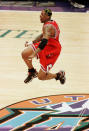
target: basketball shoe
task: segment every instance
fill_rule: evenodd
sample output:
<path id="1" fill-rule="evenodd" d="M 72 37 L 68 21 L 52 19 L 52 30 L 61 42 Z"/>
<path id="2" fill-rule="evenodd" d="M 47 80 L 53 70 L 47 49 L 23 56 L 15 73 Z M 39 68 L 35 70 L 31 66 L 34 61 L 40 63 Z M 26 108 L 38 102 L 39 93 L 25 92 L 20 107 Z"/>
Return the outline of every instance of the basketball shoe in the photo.
<path id="1" fill-rule="evenodd" d="M 63 71 L 61 71 L 55 74 L 57 75 L 55 79 L 58 80 L 60 80 L 60 83 L 63 84 L 64 84 L 66 79 L 65 76 L 65 72 Z"/>
<path id="2" fill-rule="evenodd" d="M 25 78 L 24 83 L 27 83 L 32 81 L 32 79 L 37 77 L 37 72 L 33 67 L 32 69 L 28 69 L 28 75 L 26 79 Z"/>

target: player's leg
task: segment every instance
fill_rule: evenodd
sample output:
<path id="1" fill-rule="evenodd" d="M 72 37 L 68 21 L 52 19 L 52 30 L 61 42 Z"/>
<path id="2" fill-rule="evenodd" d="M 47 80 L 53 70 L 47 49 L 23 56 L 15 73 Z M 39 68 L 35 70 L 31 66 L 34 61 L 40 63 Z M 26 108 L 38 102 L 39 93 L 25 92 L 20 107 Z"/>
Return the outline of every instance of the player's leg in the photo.
<path id="1" fill-rule="evenodd" d="M 22 57 L 28 68 L 28 74 L 27 78 L 23 81 L 26 83 L 28 83 L 30 81 L 35 77 L 37 77 L 37 73 L 32 64 L 32 60 L 31 57 L 34 53 L 33 48 L 32 50 L 31 46 L 28 46 L 27 48 L 23 50 L 22 55 Z"/>
<path id="2" fill-rule="evenodd" d="M 65 83 L 65 72 L 63 71 L 59 71 L 59 72 L 54 74 L 50 73 L 49 72 L 49 71 L 53 66 L 57 60 L 61 50 L 61 48 L 57 49 L 59 48 L 55 49 L 57 48 L 51 50 L 51 53 L 49 49 L 48 56 L 47 54 L 47 50 L 46 53 L 43 53 L 41 52 L 40 62 L 41 66 L 41 68 L 38 74 L 38 79 L 43 80 L 48 80 L 53 79 L 60 80 L 60 83 L 63 84 Z M 52 51 L 53 50 L 53 53 Z"/>
<path id="3" fill-rule="evenodd" d="M 38 79 L 41 80 L 48 80 L 56 78 L 56 74 L 48 73 L 50 72 L 44 72 L 41 68 L 40 71 L 38 73 Z"/>
<path id="4" fill-rule="evenodd" d="M 33 51 L 31 47 L 29 45 L 27 48 L 22 51 L 22 57 L 24 61 L 28 67 L 29 69 L 33 68 L 31 56 L 32 56 L 34 52 Z"/>
<path id="5" fill-rule="evenodd" d="M 64 71 L 60 71 L 60 72 L 53 74 L 48 72 L 44 72 L 41 68 L 38 74 L 38 79 L 43 80 L 48 80 L 53 79 L 60 80 L 60 83 L 63 84 L 65 83 L 65 72 Z"/>

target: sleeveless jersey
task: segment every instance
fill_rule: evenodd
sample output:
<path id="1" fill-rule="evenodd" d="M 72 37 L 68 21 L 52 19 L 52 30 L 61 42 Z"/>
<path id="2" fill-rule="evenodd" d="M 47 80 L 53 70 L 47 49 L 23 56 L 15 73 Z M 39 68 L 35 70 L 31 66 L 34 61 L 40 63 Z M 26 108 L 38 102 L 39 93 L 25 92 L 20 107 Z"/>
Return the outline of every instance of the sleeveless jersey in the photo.
<path id="1" fill-rule="evenodd" d="M 47 72 L 52 68 L 56 61 L 61 51 L 61 45 L 59 41 L 59 37 L 60 31 L 58 26 L 56 22 L 51 20 L 51 21 L 46 22 L 43 26 L 44 29 L 47 24 L 51 24 L 55 30 L 55 36 L 50 38 L 49 39 L 47 43 L 47 44 L 44 49 L 37 54 L 37 55 L 40 60 L 41 69 L 45 72 Z M 41 42 L 37 42 L 37 43 L 32 44 L 32 47 L 34 51 L 37 49 L 40 43 Z"/>

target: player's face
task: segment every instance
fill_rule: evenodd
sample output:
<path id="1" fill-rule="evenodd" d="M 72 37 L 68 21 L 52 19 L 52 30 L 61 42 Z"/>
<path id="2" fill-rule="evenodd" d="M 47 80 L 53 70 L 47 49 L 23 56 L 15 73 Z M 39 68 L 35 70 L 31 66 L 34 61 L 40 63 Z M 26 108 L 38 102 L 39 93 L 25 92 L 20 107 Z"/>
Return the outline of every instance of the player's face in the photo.
<path id="1" fill-rule="evenodd" d="M 41 23 L 45 23 L 48 19 L 49 17 L 45 12 L 43 9 L 40 16 L 40 19 Z"/>

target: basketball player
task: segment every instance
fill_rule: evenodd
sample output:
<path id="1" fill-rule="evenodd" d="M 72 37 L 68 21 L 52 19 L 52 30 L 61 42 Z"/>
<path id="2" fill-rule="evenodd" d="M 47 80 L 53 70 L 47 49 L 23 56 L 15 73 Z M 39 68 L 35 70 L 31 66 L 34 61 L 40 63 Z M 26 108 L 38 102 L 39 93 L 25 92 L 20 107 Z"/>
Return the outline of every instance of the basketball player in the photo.
<path id="1" fill-rule="evenodd" d="M 54 20 L 51 20 L 52 12 L 51 10 L 46 8 L 41 11 L 40 19 L 41 23 L 43 23 L 42 33 L 31 43 L 33 44 L 30 44 L 26 42 L 25 45 L 27 48 L 23 50 L 22 55 L 22 57 L 26 64 L 28 68 L 28 75 L 26 79 L 23 81 L 26 83 L 30 82 L 33 78 L 38 77 L 39 80 L 48 80 L 52 79 L 59 80 L 61 84 L 64 84 L 65 82 L 65 73 L 64 71 L 60 71 L 60 72 L 53 74 L 48 71 L 52 68 L 56 61 L 61 51 L 61 46 L 59 40 L 59 36 L 60 32 L 59 28 L 57 24 Z M 41 67 L 39 71 L 38 73 L 34 68 L 32 64 L 32 60 L 36 55 L 39 58 Z"/>

